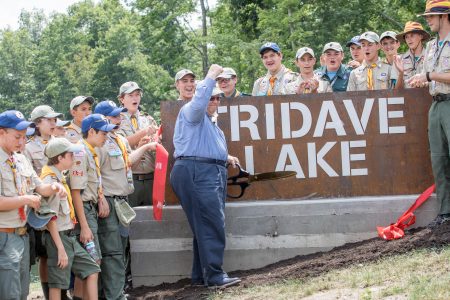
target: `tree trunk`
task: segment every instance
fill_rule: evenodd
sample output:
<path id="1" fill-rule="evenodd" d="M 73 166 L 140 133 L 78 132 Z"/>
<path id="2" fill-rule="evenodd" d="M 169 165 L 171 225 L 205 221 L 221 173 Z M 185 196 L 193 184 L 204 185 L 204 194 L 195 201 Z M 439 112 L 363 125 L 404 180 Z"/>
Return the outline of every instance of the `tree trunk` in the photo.
<path id="1" fill-rule="evenodd" d="M 209 64 L 208 59 L 208 53 L 206 37 L 207 37 L 207 11 L 208 13 L 207 5 L 205 5 L 206 0 L 200 0 L 201 11 L 202 15 L 202 33 L 203 41 L 201 42 L 202 56 L 202 61 L 203 75 L 206 76 L 208 69 Z"/>

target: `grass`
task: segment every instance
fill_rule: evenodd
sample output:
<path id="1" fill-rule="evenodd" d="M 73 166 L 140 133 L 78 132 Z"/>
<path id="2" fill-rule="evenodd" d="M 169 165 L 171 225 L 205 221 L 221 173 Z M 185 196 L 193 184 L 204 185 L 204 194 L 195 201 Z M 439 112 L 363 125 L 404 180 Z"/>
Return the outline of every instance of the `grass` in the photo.
<path id="1" fill-rule="evenodd" d="M 258 286 L 241 287 L 214 293 L 209 296 L 209 300 L 230 299 L 299 299 L 303 298 L 312 299 L 360 299 L 367 300 L 388 298 L 393 299 L 450 299 L 450 246 L 438 251 L 433 249 L 414 251 L 407 254 L 388 257 L 373 263 L 365 264 L 360 264 L 344 269 L 329 272 L 318 277 L 302 280 L 290 279 L 274 284 Z"/>

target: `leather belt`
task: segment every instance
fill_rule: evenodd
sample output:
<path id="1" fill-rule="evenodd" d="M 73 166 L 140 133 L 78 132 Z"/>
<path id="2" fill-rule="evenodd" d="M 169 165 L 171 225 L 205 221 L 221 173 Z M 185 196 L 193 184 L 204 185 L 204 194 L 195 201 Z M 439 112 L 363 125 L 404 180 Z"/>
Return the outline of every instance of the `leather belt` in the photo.
<path id="1" fill-rule="evenodd" d="M 226 167 L 227 162 L 223 160 L 219 160 L 215 159 L 207 158 L 192 156 L 180 156 L 175 159 L 177 160 L 191 160 L 200 162 L 204 163 L 220 165 L 221 166 Z"/>
<path id="2" fill-rule="evenodd" d="M 438 94 L 432 97 L 433 101 L 440 102 L 450 100 L 450 94 Z"/>
<path id="3" fill-rule="evenodd" d="M 69 230 L 59 231 L 59 233 L 67 236 L 75 236 L 80 233 L 78 232 L 80 231 L 77 231 L 73 229 L 67 229 Z M 49 231 L 48 233 L 50 234 Z"/>
<path id="4" fill-rule="evenodd" d="M 0 228 L 0 232 L 8 233 L 12 234 L 16 234 L 20 236 L 27 234 L 27 228 L 25 227 L 20 227 L 16 228 Z"/>
<path id="5" fill-rule="evenodd" d="M 153 180 L 154 178 L 154 173 L 152 172 L 153 173 L 143 174 L 133 174 L 133 179 L 136 180 L 142 181 L 147 180 Z"/>

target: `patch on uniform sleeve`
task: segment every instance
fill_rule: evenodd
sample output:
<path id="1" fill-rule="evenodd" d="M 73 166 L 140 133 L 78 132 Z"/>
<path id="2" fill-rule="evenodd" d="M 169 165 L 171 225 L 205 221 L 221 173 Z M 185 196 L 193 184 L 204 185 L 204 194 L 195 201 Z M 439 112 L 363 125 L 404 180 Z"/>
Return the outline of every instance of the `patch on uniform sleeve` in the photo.
<path id="1" fill-rule="evenodd" d="M 71 173 L 72 176 L 77 176 L 81 177 L 84 176 L 84 171 L 82 170 L 72 170 Z"/>
<path id="2" fill-rule="evenodd" d="M 85 153 L 83 150 L 82 151 L 74 152 L 74 157 L 78 157 L 79 158 L 84 157 Z"/>

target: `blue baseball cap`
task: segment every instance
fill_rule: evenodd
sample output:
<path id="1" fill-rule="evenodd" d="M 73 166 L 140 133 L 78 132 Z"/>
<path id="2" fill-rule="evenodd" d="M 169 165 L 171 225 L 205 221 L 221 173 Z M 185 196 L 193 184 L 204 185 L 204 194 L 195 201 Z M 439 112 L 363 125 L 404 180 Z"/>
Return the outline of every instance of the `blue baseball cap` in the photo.
<path id="1" fill-rule="evenodd" d="M 350 47 L 353 43 L 354 44 L 357 46 L 361 47 L 361 43 L 359 42 L 360 36 L 358 35 L 359 36 L 354 36 L 351 40 L 347 42 L 346 47 Z"/>
<path id="2" fill-rule="evenodd" d="M 5 128 L 10 128 L 15 129 L 20 131 L 23 130 L 27 129 L 29 127 L 35 127 L 34 123 L 26 120 L 24 116 L 20 111 L 14 110 L 9 110 L 0 114 L 0 127 Z"/>
<path id="3" fill-rule="evenodd" d="M 85 117 L 82 121 L 82 132 L 84 133 L 88 132 L 91 128 L 106 132 L 109 132 L 119 127 L 118 125 L 110 124 L 107 119 L 103 115 L 96 113 L 90 115 Z"/>
<path id="4" fill-rule="evenodd" d="M 281 52 L 281 50 L 279 46 L 275 43 L 271 42 L 268 42 L 264 44 L 260 47 L 259 53 L 262 54 L 267 50 L 273 50 L 275 52 Z"/>
<path id="5" fill-rule="evenodd" d="M 116 103 L 110 100 L 104 100 L 97 104 L 95 108 L 94 113 L 102 114 L 102 115 L 106 116 L 110 116 L 114 117 L 118 115 L 122 112 L 125 112 L 129 110 L 127 108 L 117 107 Z"/>
<path id="6" fill-rule="evenodd" d="M 41 205 L 41 206 L 38 211 L 37 211 L 33 209 L 29 209 L 27 216 L 27 221 L 29 225 L 35 229 L 41 229 L 45 227 L 52 218 L 56 216 L 56 212 L 49 207 L 49 206 L 45 204 Z"/>

